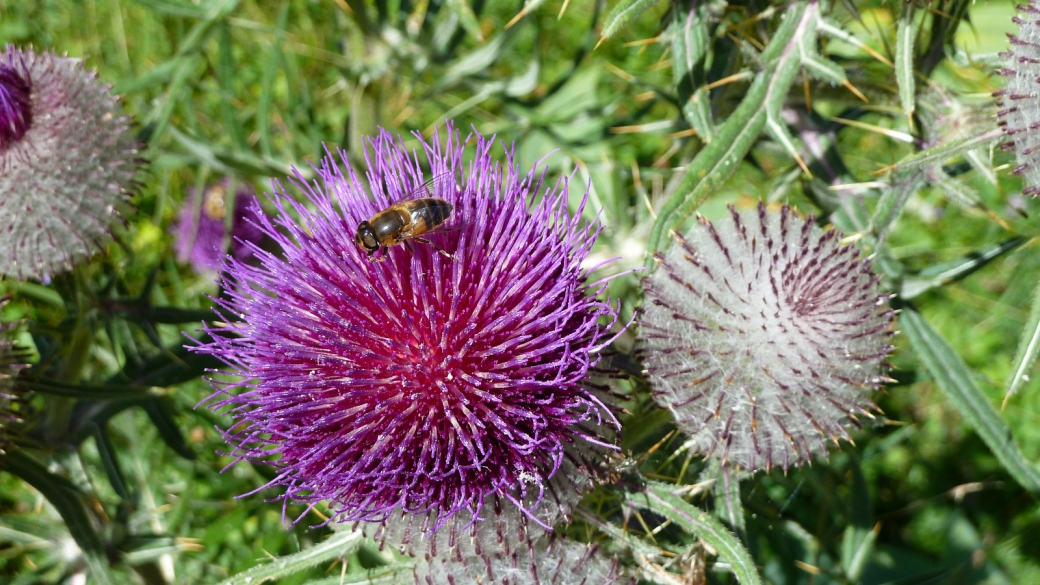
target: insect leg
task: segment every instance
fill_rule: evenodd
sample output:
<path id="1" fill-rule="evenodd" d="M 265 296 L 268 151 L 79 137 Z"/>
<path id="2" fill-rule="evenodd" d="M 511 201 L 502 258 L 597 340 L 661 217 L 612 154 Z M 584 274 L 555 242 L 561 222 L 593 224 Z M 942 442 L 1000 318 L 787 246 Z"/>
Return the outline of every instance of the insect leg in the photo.
<path id="1" fill-rule="evenodd" d="M 419 242 L 429 245 L 434 248 L 437 252 L 450 259 L 454 260 L 455 258 L 453 255 L 438 247 L 431 241 L 425 238 L 419 237 L 413 237 L 412 239 Z"/>

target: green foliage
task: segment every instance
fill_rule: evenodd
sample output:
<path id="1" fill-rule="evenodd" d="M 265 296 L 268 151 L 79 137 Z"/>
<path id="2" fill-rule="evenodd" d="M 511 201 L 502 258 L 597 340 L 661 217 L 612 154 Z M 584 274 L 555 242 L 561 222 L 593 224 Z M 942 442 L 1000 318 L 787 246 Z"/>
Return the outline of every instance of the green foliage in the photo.
<path id="1" fill-rule="evenodd" d="M 621 256 L 607 271 L 639 269 L 697 214 L 718 218 L 728 204 L 787 203 L 843 231 L 869 257 L 902 308 L 889 387 L 877 400 L 882 412 L 829 457 L 804 468 L 726 477 L 691 453 L 667 414 L 652 403 L 626 332 L 614 347 L 629 376 L 614 388 L 624 396 L 622 479 L 587 496 L 566 533 L 615 554 L 642 582 L 785 583 L 1040 583 L 1040 438 L 1036 375 L 1040 313 L 1037 202 L 1022 199 L 1011 156 L 1000 151 L 991 93 L 1002 85 L 995 73 L 1013 12 L 1011 2 L 778 1 L 767 3 L 671 0 L 515 0 L 290 0 L 92 0 L 0 1 L 0 41 L 79 57 L 119 94 L 136 122 L 147 169 L 118 240 L 90 264 L 48 283 L 0 281 L 0 294 L 12 293 L 3 321 L 26 320 L 19 338 L 33 353 L 24 431 L 0 457 L 0 583 L 65 583 L 85 572 L 97 583 L 379 583 L 410 582 L 410 560 L 324 526 L 323 508 L 280 507 L 269 469 L 232 462 L 217 430 L 230 420 L 199 405 L 213 391 L 201 376 L 221 363 L 184 350 L 218 293 L 210 276 L 176 262 L 169 226 L 189 193 L 227 176 L 265 190 L 296 168 L 307 178 L 326 147 L 343 147 L 351 163 L 364 170 L 364 138 L 383 126 L 410 144 L 447 118 L 512 143 L 525 169 L 551 151 L 549 172 L 591 187 L 587 220 L 603 210 L 593 262 Z M 638 272 L 614 280 L 608 289 L 628 320 L 642 301 Z"/>

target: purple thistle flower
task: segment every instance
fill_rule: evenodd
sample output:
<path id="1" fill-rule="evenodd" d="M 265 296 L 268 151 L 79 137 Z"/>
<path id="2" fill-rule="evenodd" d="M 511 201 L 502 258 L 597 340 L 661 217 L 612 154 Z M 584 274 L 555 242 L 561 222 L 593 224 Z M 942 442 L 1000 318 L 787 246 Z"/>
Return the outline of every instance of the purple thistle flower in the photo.
<path id="1" fill-rule="evenodd" d="M 0 274 L 20 278 L 44 278 L 66 269 L 99 250 L 127 197 L 126 189 L 132 184 L 137 166 L 135 143 L 128 130 L 128 120 L 119 114 L 109 86 L 100 83 L 93 72 L 85 71 L 76 60 L 10 47 L 0 53 L 0 242 Z"/>
<path id="2" fill-rule="evenodd" d="M 331 155 L 322 160 L 318 181 L 290 180 L 310 205 L 298 204 L 278 182 L 272 200 L 280 215 L 259 217 L 262 231 L 282 248 L 277 256 L 250 244 L 257 267 L 227 257 L 222 268 L 229 299 L 217 301 L 228 325 L 206 327 L 214 340 L 194 349 L 226 361 L 236 381 L 215 383 L 215 408 L 228 407 L 235 423 L 225 434 L 236 459 L 273 464 L 280 472 L 268 485 L 285 487 L 285 500 L 310 504 L 329 499 L 334 521 L 381 521 L 398 512 L 431 518 L 422 529 L 435 530 L 463 509 L 473 521 L 486 505 L 512 505 L 532 514 L 551 491 L 551 481 L 565 465 L 584 466 L 577 454 L 613 446 L 615 421 L 604 403 L 583 383 L 616 323 L 617 309 L 596 298 L 607 282 L 586 283 L 582 263 L 600 230 L 581 221 L 584 199 L 575 214 L 568 213 L 567 180 L 542 190 L 541 174 L 519 175 L 511 160 L 504 169 L 491 159 L 492 141 L 477 135 L 474 159 L 463 166 L 464 143 L 450 126 L 446 144 L 422 142 L 433 176 L 453 178 L 434 182 L 431 195 L 448 201 L 455 211 L 440 231 L 428 235 L 433 243 L 391 246 L 382 262 L 369 260 L 353 239 L 358 224 L 411 193 L 426 180 L 417 156 L 384 131 L 366 149 L 372 200 L 341 153 L 345 174 Z"/>
<path id="3" fill-rule="evenodd" d="M 1014 174 L 1024 174 L 1028 183 L 1022 193 L 1035 196 L 1040 195 L 1040 7 L 1031 0 L 1026 4 L 1017 7 L 1023 17 L 1015 16 L 1012 20 L 1020 26 L 1019 35 L 1009 35 L 1010 50 L 1000 55 L 1009 61 L 1008 67 L 1001 69 L 1000 73 L 1007 78 L 1007 87 L 992 94 L 999 100 L 998 125 L 1004 128 L 1005 134 L 1011 139 L 1000 146 L 1005 150 L 1015 150 L 1018 165 L 1014 169 Z"/>
<path id="4" fill-rule="evenodd" d="M 817 228 L 811 215 L 802 221 L 785 204 L 780 213 L 768 213 L 761 202 L 756 211 L 730 211 L 730 217 L 715 225 L 702 219 L 666 253 L 654 256 L 660 267 L 645 281 L 646 303 L 640 321 L 639 347 L 656 401 L 671 410 L 694 451 L 718 458 L 724 465 L 751 470 L 778 465 L 784 469 L 808 460 L 815 451 L 826 455 L 828 442 L 848 437 L 844 423 L 858 424 L 855 417 L 875 407 L 867 396 L 883 382 L 883 362 L 890 351 L 892 311 L 888 309 L 876 275 L 854 247 L 840 243 L 840 233 Z"/>
<path id="5" fill-rule="evenodd" d="M 225 181 L 207 186 L 201 199 L 196 191 L 192 190 L 173 227 L 178 260 L 189 263 L 198 274 L 217 271 L 223 257 L 227 198 L 230 181 Z M 231 254 L 237 260 L 244 262 L 254 257 L 248 243 L 260 244 L 264 236 L 257 223 L 257 211 L 261 207 L 250 186 L 244 185 L 234 194 L 231 236 Z"/>

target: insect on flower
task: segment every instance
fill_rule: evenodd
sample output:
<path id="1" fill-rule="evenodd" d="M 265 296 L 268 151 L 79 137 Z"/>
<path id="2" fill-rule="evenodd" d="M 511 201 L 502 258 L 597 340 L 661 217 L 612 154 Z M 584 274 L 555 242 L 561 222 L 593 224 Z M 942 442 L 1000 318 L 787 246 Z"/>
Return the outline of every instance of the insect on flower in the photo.
<path id="1" fill-rule="evenodd" d="M 434 178 L 412 192 L 402 200 L 381 211 L 368 220 L 362 221 L 358 226 L 355 238 L 356 243 L 367 251 L 369 259 L 382 248 L 384 252 L 375 261 L 382 261 L 385 257 L 385 250 L 391 246 L 402 243 L 410 248 L 409 239 L 431 246 L 442 255 L 452 258 L 450 254 L 439 248 L 423 235 L 434 233 L 451 217 L 453 206 L 446 200 L 432 196 L 416 197 L 418 195 L 430 194 L 429 188 L 437 181 L 451 178 L 450 173 Z"/>

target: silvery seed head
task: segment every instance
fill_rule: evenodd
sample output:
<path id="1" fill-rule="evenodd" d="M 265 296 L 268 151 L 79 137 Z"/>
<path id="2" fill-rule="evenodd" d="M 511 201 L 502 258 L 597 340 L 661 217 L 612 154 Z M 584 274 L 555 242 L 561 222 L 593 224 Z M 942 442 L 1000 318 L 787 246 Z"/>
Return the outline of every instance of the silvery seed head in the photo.
<path id="1" fill-rule="evenodd" d="M 8 46 L 0 55 L 0 274 L 22 279 L 41 278 L 61 272 L 98 251 L 118 217 L 118 209 L 125 201 L 137 167 L 135 142 L 108 86 L 101 83 L 75 60 Z"/>
<path id="2" fill-rule="evenodd" d="M 1022 193 L 1037 196 L 1040 192 L 1040 8 L 1035 1 L 1031 0 L 1026 4 L 1017 6 L 1021 16 L 1015 16 L 1012 20 L 1020 26 L 1019 35 L 1009 35 L 1010 50 L 1000 55 L 1008 60 L 1008 65 L 999 71 L 1007 80 L 1007 85 L 1004 89 L 994 93 L 1000 107 L 998 124 L 1003 127 L 1009 140 L 1001 146 L 1006 150 L 1014 150 L 1018 164 L 1014 170 L 1015 174 L 1025 174 L 1027 184 Z"/>
<path id="3" fill-rule="evenodd" d="M 720 459 L 725 465 L 752 470 L 776 466 L 788 468 L 809 460 L 813 453 L 825 454 L 829 443 L 848 437 L 844 426 L 873 406 L 868 395 L 881 385 L 884 359 L 889 354 L 892 316 L 876 275 L 852 245 L 841 245 L 839 233 L 814 226 L 813 216 L 801 220 L 785 205 L 779 213 L 769 213 L 761 203 L 756 210 L 739 212 L 730 206 L 730 215 L 715 225 L 702 219 L 666 253 L 654 256 L 660 267 L 645 280 L 646 305 L 639 321 L 639 348 L 656 401 L 673 412 L 680 430 L 688 434 L 693 450 Z"/>

